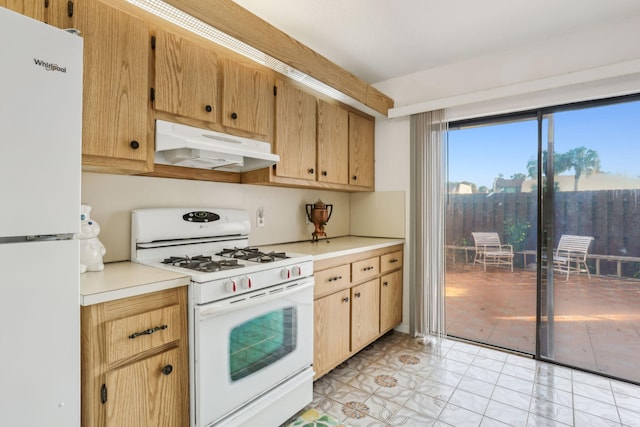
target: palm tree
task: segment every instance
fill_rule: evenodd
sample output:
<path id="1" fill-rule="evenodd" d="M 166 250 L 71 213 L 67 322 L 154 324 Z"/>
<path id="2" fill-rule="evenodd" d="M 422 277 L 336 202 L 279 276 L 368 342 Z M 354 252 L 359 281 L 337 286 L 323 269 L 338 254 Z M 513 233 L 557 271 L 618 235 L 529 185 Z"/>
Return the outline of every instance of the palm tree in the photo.
<path id="1" fill-rule="evenodd" d="M 578 191 L 578 183 L 581 176 L 588 176 L 594 173 L 600 172 L 601 165 L 599 157 L 596 151 L 582 146 L 570 150 L 563 155 L 567 168 L 564 170 L 573 169 L 574 171 L 574 191 Z"/>

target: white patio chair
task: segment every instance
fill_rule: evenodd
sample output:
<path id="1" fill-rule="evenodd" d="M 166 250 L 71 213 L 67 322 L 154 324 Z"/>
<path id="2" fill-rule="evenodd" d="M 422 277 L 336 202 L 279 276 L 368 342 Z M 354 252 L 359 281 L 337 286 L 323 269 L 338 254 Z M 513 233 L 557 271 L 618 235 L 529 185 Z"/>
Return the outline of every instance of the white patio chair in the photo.
<path id="1" fill-rule="evenodd" d="M 487 265 L 496 266 L 508 266 L 513 273 L 513 250 L 512 245 L 506 244 L 501 244 L 498 233 L 494 232 L 473 232 L 472 234 L 475 245 L 475 249 L 474 266 L 476 262 L 483 264 L 485 272 Z"/>
<path id="2" fill-rule="evenodd" d="M 586 258 L 590 244 L 594 237 L 589 236 L 567 235 L 562 235 L 554 254 L 554 271 L 565 273 L 568 281 L 570 273 L 575 272 L 575 273 L 586 272 L 590 280 L 590 272 L 586 262 Z"/>

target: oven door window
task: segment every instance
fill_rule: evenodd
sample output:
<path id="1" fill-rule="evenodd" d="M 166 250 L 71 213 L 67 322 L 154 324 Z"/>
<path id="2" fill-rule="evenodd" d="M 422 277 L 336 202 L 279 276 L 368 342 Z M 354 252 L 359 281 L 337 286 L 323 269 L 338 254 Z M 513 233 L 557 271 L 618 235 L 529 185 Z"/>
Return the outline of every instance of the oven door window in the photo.
<path id="1" fill-rule="evenodd" d="M 229 338 L 229 349 L 230 379 L 234 382 L 250 375 L 274 363 L 295 350 L 297 341 L 296 312 L 296 307 L 287 307 L 272 311 L 244 322 L 232 329 Z"/>

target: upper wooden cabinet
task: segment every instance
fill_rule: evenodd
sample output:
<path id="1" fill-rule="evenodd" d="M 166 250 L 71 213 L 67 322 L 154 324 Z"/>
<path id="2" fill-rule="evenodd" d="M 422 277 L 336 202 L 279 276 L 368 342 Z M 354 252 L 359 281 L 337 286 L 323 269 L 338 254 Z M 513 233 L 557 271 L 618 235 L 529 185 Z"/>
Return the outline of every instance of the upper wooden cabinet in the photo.
<path id="1" fill-rule="evenodd" d="M 32 18 L 46 23 L 46 10 L 44 0 L 0 0 L 0 6 Z"/>
<path id="2" fill-rule="evenodd" d="M 251 134 L 267 136 L 270 141 L 273 127 L 273 85 L 266 70 L 257 66 L 251 66 L 234 60 L 226 59 L 222 63 L 222 125 L 228 128 L 247 132 Z"/>
<path id="3" fill-rule="evenodd" d="M 365 118 L 354 113 L 350 112 L 349 115 L 349 184 L 373 189 L 374 185 L 374 140 L 375 124 L 373 120 Z"/>
<path id="4" fill-rule="evenodd" d="M 276 86 L 277 92 L 275 110 L 276 115 L 275 126 L 274 152 L 280 156 L 280 160 L 275 169 L 275 176 L 316 180 L 316 97 L 296 87 L 281 80 L 276 80 Z"/>
<path id="5" fill-rule="evenodd" d="M 100 1 L 76 1 L 77 25 L 84 38 L 83 138 L 83 166 L 88 170 L 130 173 L 151 171 L 153 167 L 153 141 L 152 124 L 149 120 L 149 25 L 144 21 L 114 8 Z"/>
<path id="6" fill-rule="evenodd" d="M 337 184 L 348 184 L 348 138 L 349 134 L 348 129 L 349 117 L 347 111 L 338 105 L 318 100 L 317 145 L 318 181 Z"/>
<path id="7" fill-rule="evenodd" d="M 68 0 L 0 0 L 0 7 L 4 7 L 32 18 L 56 27 L 65 29 L 74 27 L 74 10 L 75 2 Z"/>
<path id="8" fill-rule="evenodd" d="M 155 56 L 155 78 L 153 106 L 158 110 L 177 115 L 215 123 L 218 105 L 217 81 L 218 65 L 217 56 L 212 50 L 177 35 L 156 29 L 153 41 Z"/>

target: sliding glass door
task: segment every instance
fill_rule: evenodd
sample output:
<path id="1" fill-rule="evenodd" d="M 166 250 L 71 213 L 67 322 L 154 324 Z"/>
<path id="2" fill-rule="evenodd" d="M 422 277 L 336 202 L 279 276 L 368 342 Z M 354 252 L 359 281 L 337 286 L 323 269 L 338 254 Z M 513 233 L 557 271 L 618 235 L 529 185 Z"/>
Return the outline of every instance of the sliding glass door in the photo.
<path id="1" fill-rule="evenodd" d="M 640 349 L 640 161 L 640 99 L 627 97 L 622 99 L 540 110 L 529 113 L 451 124 L 449 133 L 448 196 L 446 223 L 446 322 L 448 335 L 534 355 L 538 358 L 640 383 L 640 371 L 637 366 Z M 497 238 L 500 242 L 486 243 L 488 237 Z"/>
<path id="2" fill-rule="evenodd" d="M 538 146 L 536 117 L 528 115 L 485 124 L 463 125 L 450 130 L 448 154 L 448 183 L 446 241 L 446 325 L 448 335 L 518 351 L 534 354 L 536 342 L 536 272 L 535 268 L 537 215 L 536 191 L 537 183 L 536 171 Z"/>
<path id="3" fill-rule="evenodd" d="M 547 209 L 543 208 L 549 251 L 552 251 L 551 276 L 547 275 L 542 283 L 547 294 L 542 299 L 542 321 L 540 357 L 587 370 L 639 382 L 640 326 L 640 161 L 640 101 L 635 101 L 551 112 L 545 116 L 551 128 L 543 136 L 546 140 L 548 152 L 554 152 L 552 168 L 545 171 L 546 179 L 554 184 L 543 200 Z"/>

